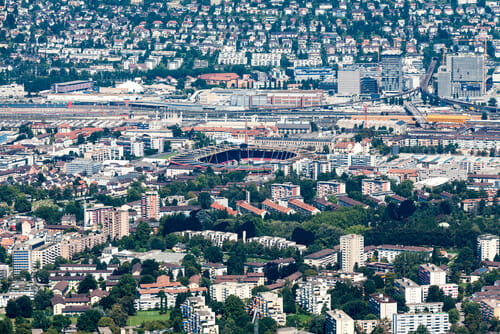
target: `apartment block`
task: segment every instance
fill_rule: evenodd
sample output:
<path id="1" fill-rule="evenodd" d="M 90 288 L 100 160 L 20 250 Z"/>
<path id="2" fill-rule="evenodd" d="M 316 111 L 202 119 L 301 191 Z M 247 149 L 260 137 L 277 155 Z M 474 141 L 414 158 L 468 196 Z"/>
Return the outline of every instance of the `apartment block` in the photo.
<path id="1" fill-rule="evenodd" d="M 404 296 L 406 303 L 410 303 L 415 304 L 422 302 L 422 289 L 418 284 L 411 280 L 407 278 L 400 279 L 396 279 L 394 283 L 395 288 L 397 293 Z"/>
<path id="2" fill-rule="evenodd" d="M 394 314 L 392 321 L 392 334 L 405 334 L 416 331 L 419 326 L 421 325 L 425 326 L 430 333 L 437 334 L 444 334 L 448 332 L 450 324 L 449 323 L 449 318 L 447 313 L 404 313 L 400 314 Z"/>
<path id="3" fill-rule="evenodd" d="M 154 219 L 158 220 L 160 217 L 160 197 L 157 191 L 147 191 L 146 193 L 142 194 L 141 199 L 141 214 L 142 218 L 147 219 Z"/>
<path id="4" fill-rule="evenodd" d="M 46 265 L 55 263 L 57 257 L 61 256 L 61 247 L 59 243 L 48 243 L 43 245 L 32 250 L 31 254 L 32 258 L 32 262 L 35 267 L 41 268 Z"/>
<path id="5" fill-rule="evenodd" d="M 300 186 L 289 183 L 286 183 L 282 184 L 273 184 L 271 185 L 271 189 L 272 199 L 275 200 L 282 199 L 280 198 L 296 197 L 300 196 Z"/>
<path id="6" fill-rule="evenodd" d="M 342 194 L 346 193 L 345 183 L 331 180 L 333 181 L 318 181 L 317 186 L 317 197 L 319 198 L 323 198 L 329 195 L 336 194 Z"/>
<path id="7" fill-rule="evenodd" d="M 364 265 L 364 237 L 360 235 L 352 234 L 340 236 L 341 263 L 341 267 L 342 271 L 349 272 L 353 271 L 356 264 L 360 267 Z"/>
<path id="8" fill-rule="evenodd" d="M 316 314 L 320 314 L 323 309 L 329 310 L 331 303 L 331 295 L 328 293 L 329 287 L 325 282 L 317 281 L 309 281 L 301 284 L 297 290 L 296 295 L 296 301 L 299 306 L 308 312 Z"/>
<path id="9" fill-rule="evenodd" d="M 255 314 L 260 318 L 269 317 L 275 320 L 278 325 L 282 326 L 286 325 L 286 315 L 283 311 L 283 298 L 277 294 L 272 292 L 261 292 L 252 298 L 247 308 L 251 316 Z"/>
<path id="10" fill-rule="evenodd" d="M 371 294 L 369 300 L 370 310 L 373 314 L 377 315 L 379 319 L 385 319 L 392 320 L 392 316 L 397 313 L 397 302 L 393 299 L 383 294 Z"/>
<path id="11" fill-rule="evenodd" d="M 215 312 L 212 311 L 205 303 L 205 298 L 201 296 L 197 297 L 188 297 L 185 302 L 181 306 L 181 311 L 184 319 L 183 322 L 183 328 L 186 333 L 209 334 L 219 334 L 219 329 L 216 320 Z"/>
<path id="12" fill-rule="evenodd" d="M 446 284 L 446 271 L 437 266 L 433 264 L 423 264 L 419 266 L 418 278 L 419 276 L 419 283 L 422 285 L 442 285 Z"/>
<path id="13" fill-rule="evenodd" d="M 309 254 L 304 257 L 304 263 L 310 266 L 317 267 L 324 267 L 328 265 L 335 265 L 338 261 L 338 251 L 333 249 L 324 249 L 314 253 Z"/>
<path id="14" fill-rule="evenodd" d="M 482 234 L 477 239 L 477 245 L 479 257 L 480 261 L 484 261 L 486 260 L 493 261 L 496 255 L 500 254 L 500 237 L 492 234 Z"/>
<path id="15" fill-rule="evenodd" d="M 102 233 L 111 239 L 120 239 L 124 237 L 129 235 L 129 214 L 128 210 L 124 207 L 120 208 L 112 208 L 112 210 L 106 211 L 104 212 L 102 224 Z"/>
<path id="16" fill-rule="evenodd" d="M 254 283 L 249 283 L 227 282 L 222 283 L 214 284 L 210 286 L 210 295 L 212 299 L 218 302 L 224 302 L 228 296 L 233 295 L 243 300 L 248 299 L 252 297 L 252 289 L 257 285 Z"/>
<path id="17" fill-rule="evenodd" d="M 223 247 L 224 242 L 228 241 L 232 241 L 236 242 L 239 236 L 235 233 L 230 232 L 212 231 L 214 230 L 196 231 L 187 230 L 182 232 L 176 232 L 183 236 L 188 236 L 190 239 L 194 236 L 200 236 L 211 241 L 215 246 L 219 247 Z"/>
<path id="18" fill-rule="evenodd" d="M 390 181 L 386 180 L 378 179 L 363 179 L 362 182 L 362 194 L 367 195 L 375 193 L 383 192 L 387 192 L 391 190 L 391 188 Z"/>
<path id="19" fill-rule="evenodd" d="M 336 310 L 327 311 L 325 315 L 325 334 L 355 334 L 355 324 L 353 319 L 346 313 L 344 311 L 335 309 Z"/>

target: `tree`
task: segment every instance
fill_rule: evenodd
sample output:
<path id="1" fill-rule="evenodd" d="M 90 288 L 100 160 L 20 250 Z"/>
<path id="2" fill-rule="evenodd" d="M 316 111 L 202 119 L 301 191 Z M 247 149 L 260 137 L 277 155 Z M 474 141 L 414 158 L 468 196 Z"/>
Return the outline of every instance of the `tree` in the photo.
<path id="1" fill-rule="evenodd" d="M 97 282 L 92 275 L 87 275 L 80 283 L 78 286 L 78 293 L 81 294 L 87 294 L 90 290 L 94 290 L 98 288 Z"/>
<path id="2" fill-rule="evenodd" d="M 90 309 L 80 315 L 77 320 L 77 328 L 82 331 L 88 332 L 92 332 L 97 330 L 97 325 L 99 321 L 102 316 L 100 312 L 98 310 L 94 309 Z"/>
<path id="3" fill-rule="evenodd" d="M 48 284 L 49 280 L 50 274 L 47 270 L 42 269 L 35 273 L 35 277 L 38 282 L 44 284 Z"/>
<path id="4" fill-rule="evenodd" d="M 128 317 L 127 313 L 124 311 L 123 307 L 119 304 L 114 304 L 112 307 L 110 313 L 109 311 L 109 316 L 114 322 L 117 326 L 122 327 L 126 326 Z"/>
<path id="5" fill-rule="evenodd" d="M 19 313 L 19 309 L 17 304 L 15 300 L 9 299 L 6 306 L 6 316 L 12 319 L 17 317 Z"/>
<path id="6" fill-rule="evenodd" d="M 47 312 L 45 311 L 40 311 L 38 310 L 33 312 L 33 322 L 32 327 L 35 328 L 40 328 L 44 330 L 45 330 L 50 327 L 51 323 L 50 319 Z"/>
<path id="7" fill-rule="evenodd" d="M 219 247 L 213 246 L 207 248 L 204 254 L 204 258 L 209 262 L 218 263 L 222 262 L 223 258 L 223 254 L 222 250 Z"/>
<path id="8" fill-rule="evenodd" d="M 312 333 L 318 334 L 322 334 L 325 333 L 325 316 L 323 315 L 313 315 L 309 323 L 309 327 L 308 330 Z"/>
<path id="9" fill-rule="evenodd" d="M 460 318 L 460 314 L 459 311 L 455 308 L 452 309 L 448 311 L 449 319 L 450 323 L 454 324 L 458 322 Z"/>
<path id="10" fill-rule="evenodd" d="M 209 193 L 207 192 L 200 192 L 200 194 L 198 196 L 198 202 L 200 205 L 202 209 L 209 209 L 211 205 L 211 197 Z"/>
<path id="11" fill-rule="evenodd" d="M 136 240 L 139 245 L 147 245 L 147 240 L 148 242 L 152 230 L 148 223 L 144 221 L 141 221 L 137 226 L 136 230 L 135 237 Z"/>
<path id="12" fill-rule="evenodd" d="M 492 107 L 496 107 L 497 105 L 497 100 L 493 97 L 489 99 L 488 102 L 488 106 Z"/>
<path id="13" fill-rule="evenodd" d="M 0 333 L 11 334 L 13 334 L 13 328 L 11 320 L 9 318 L 5 318 L 0 320 Z"/>
<path id="14" fill-rule="evenodd" d="M 67 327 L 71 324 L 71 320 L 69 317 L 62 315 L 54 315 L 53 318 L 52 322 L 52 326 L 59 332 L 61 332 Z"/>
<path id="15" fill-rule="evenodd" d="M 439 287 L 435 285 L 431 285 L 428 290 L 428 294 L 427 297 L 426 302 L 442 302 L 444 297 L 444 293 L 443 292 Z"/>
<path id="16" fill-rule="evenodd" d="M 24 196 L 20 196 L 16 198 L 14 208 L 16 211 L 21 213 L 31 211 L 31 202 L 27 200 L 28 199 Z"/>
<path id="17" fill-rule="evenodd" d="M 53 296 L 53 294 L 52 290 L 48 289 L 41 289 L 35 294 L 34 301 L 34 308 L 37 310 L 44 310 L 50 307 L 51 305 L 51 301 L 50 301 Z"/>
<path id="18" fill-rule="evenodd" d="M 18 308 L 18 316 L 26 318 L 31 318 L 32 316 L 33 311 L 33 307 L 31 299 L 27 296 L 22 296 L 15 300 Z"/>

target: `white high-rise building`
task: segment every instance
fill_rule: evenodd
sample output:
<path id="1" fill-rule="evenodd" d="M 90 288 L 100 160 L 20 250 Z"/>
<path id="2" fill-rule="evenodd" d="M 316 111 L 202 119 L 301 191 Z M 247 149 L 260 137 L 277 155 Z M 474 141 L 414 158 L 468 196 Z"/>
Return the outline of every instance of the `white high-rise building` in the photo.
<path id="1" fill-rule="evenodd" d="M 496 255 L 500 254 L 500 240 L 499 236 L 494 235 L 490 234 L 482 234 L 477 239 L 477 243 L 479 259 L 482 261 L 488 260 L 493 261 Z"/>
<path id="2" fill-rule="evenodd" d="M 347 272 L 353 272 L 356 264 L 360 267 L 364 265 L 364 237 L 360 235 L 352 234 L 340 236 L 341 263 L 341 267 L 342 271 Z"/>

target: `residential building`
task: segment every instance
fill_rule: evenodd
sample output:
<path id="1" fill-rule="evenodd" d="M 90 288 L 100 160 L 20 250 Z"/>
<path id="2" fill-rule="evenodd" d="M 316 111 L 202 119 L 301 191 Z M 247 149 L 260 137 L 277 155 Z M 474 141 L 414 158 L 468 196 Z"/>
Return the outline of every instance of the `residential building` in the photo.
<path id="1" fill-rule="evenodd" d="M 219 334 L 219 329 L 216 320 L 215 312 L 212 311 L 205 303 L 205 298 L 201 296 L 197 297 L 188 297 L 181 306 L 181 311 L 184 319 L 183 322 L 183 330 L 189 334 Z"/>
<path id="2" fill-rule="evenodd" d="M 370 311 L 374 314 L 380 319 L 387 319 L 392 322 L 392 316 L 397 313 L 397 302 L 393 299 L 383 294 L 372 294 L 369 299 Z"/>
<path id="3" fill-rule="evenodd" d="M 433 264 L 423 264 L 419 266 L 418 278 L 419 276 L 419 283 L 422 285 L 441 285 L 446 284 L 446 271 L 437 266 Z"/>
<path id="4" fill-rule="evenodd" d="M 320 210 L 313 206 L 305 203 L 302 201 L 298 199 L 290 199 L 288 202 L 288 207 L 290 208 L 299 214 L 304 215 L 314 215 L 320 213 Z"/>
<path id="5" fill-rule="evenodd" d="M 482 234 L 477 239 L 477 243 L 478 253 L 480 261 L 484 261 L 486 260 L 493 261 L 496 256 L 500 254 L 500 237 L 495 235 L 489 234 Z"/>
<path id="6" fill-rule="evenodd" d="M 325 334 L 355 334 L 355 326 L 354 321 L 348 314 L 341 310 L 335 309 L 336 310 L 327 311 L 325 314 Z"/>
<path id="7" fill-rule="evenodd" d="M 304 257 L 304 263 L 310 266 L 317 267 L 317 268 L 324 267 L 328 265 L 335 265 L 338 261 L 338 251 L 333 249 L 323 249 L 323 250 L 309 254 Z"/>
<path id="8" fill-rule="evenodd" d="M 104 212 L 102 223 L 102 233 L 108 237 L 112 240 L 116 239 L 120 239 L 124 237 L 129 235 L 129 225 L 130 227 L 129 218 L 129 213 L 127 208 L 123 207 L 121 208 L 114 208 L 111 210 Z"/>
<path id="9" fill-rule="evenodd" d="M 271 292 L 262 292 L 252 297 L 252 298 L 247 308 L 251 316 L 255 315 L 260 318 L 269 317 L 275 320 L 278 326 L 282 326 L 286 325 L 286 315 L 283 311 L 283 297 L 280 297 L 277 293 Z"/>
<path id="10" fill-rule="evenodd" d="M 59 243 L 46 243 L 41 246 L 34 248 L 31 253 L 33 266 L 37 268 L 42 268 L 46 265 L 55 263 L 56 258 L 61 256 L 61 248 Z"/>
<path id="11" fill-rule="evenodd" d="M 183 236 L 186 236 L 190 238 L 194 236 L 201 236 L 205 239 L 211 240 L 212 244 L 218 247 L 222 247 L 225 241 L 231 241 L 235 242 L 239 239 L 237 233 L 227 232 L 215 231 L 211 230 L 197 231 L 185 230 L 187 231 L 177 232 L 177 233 Z"/>
<path id="12" fill-rule="evenodd" d="M 352 234 L 340 236 L 341 263 L 341 267 L 342 271 L 347 272 L 353 272 L 356 265 L 361 268 L 364 264 L 364 237 L 360 235 Z"/>
<path id="13" fill-rule="evenodd" d="M 329 195 L 336 194 L 345 194 L 346 192 L 345 184 L 346 183 L 332 180 L 330 181 L 318 181 L 317 186 L 317 197 L 319 198 L 323 198 Z"/>
<path id="14" fill-rule="evenodd" d="M 415 304 L 422 303 L 423 299 L 422 298 L 422 290 L 420 286 L 411 280 L 407 278 L 403 278 L 401 279 L 397 279 L 394 281 L 394 285 L 396 292 L 404 297 L 406 303 Z"/>
<path id="15" fill-rule="evenodd" d="M 160 216 L 160 197 L 157 191 L 148 191 L 141 195 L 141 214 L 142 218 L 149 219 L 154 219 L 159 220 Z"/>
<path id="16" fill-rule="evenodd" d="M 296 292 L 296 301 L 299 306 L 308 312 L 316 314 L 321 314 L 323 309 L 329 310 L 331 307 L 331 295 L 328 293 L 329 287 L 326 282 L 318 281 L 307 281 L 309 282 L 300 283 L 298 288 Z"/>
<path id="17" fill-rule="evenodd" d="M 449 328 L 449 320 L 448 313 L 402 313 L 400 314 L 394 314 L 392 320 L 392 333 L 397 334 L 406 334 L 410 332 L 415 332 L 420 325 L 425 326 L 430 333 L 437 334 L 444 334 L 448 332 Z"/>
<path id="18" fill-rule="evenodd" d="M 252 289 L 258 284 L 250 283 L 226 282 L 222 282 L 224 283 L 212 284 L 210 287 L 210 297 L 215 301 L 220 302 L 224 302 L 228 296 L 233 295 L 243 300 L 248 299 L 252 297 Z"/>
<path id="19" fill-rule="evenodd" d="M 272 198 L 273 200 L 277 200 L 283 198 L 296 197 L 300 196 L 300 186 L 289 183 L 286 183 L 282 184 L 272 184 L 271 187 L 271 192 Z"/>
<path id="20" fill-rule="evenodd" d="M 66 173 L 72 175 L 78 174 L 93 175 L 99 172 L 101 168 L 101 166 L 100 162 L 95 161 L 91 160 L 81 159 L 76 159 L 66 164 Z"/>
<path id="21" fill-rule="evenodd" d="M 386 261 L 392 263 L 396 257 L 398 255 L 405 252 L 424 252 L 431 256 L 432 254 L 433 248 L 429 247 L 408 246 L 396 245 L 389 245 L 385 244 L 383 245 L 375 246 L 378 253 L 378 259 Z"/>
<path id="22" fill-rule="evenodd" d="M 385 192 L 389 192 L 391 189 L 391 185 L 389 180 L 377 179 L 363 179 L 362 182 L 362 194 L 367 195 L 375 193 Z"/>

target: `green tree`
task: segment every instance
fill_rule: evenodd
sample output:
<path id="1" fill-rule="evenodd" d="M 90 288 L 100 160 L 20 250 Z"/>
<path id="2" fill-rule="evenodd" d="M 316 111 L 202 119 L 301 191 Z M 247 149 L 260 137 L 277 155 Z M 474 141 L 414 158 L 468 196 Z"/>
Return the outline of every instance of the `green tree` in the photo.
<path id="1" fill-rule="evenodd" d="M 59 332 L 61 332 L 67 327 L 71 324 L 71 320 L 69 317 L 62 315 L 54 315 L 52 322 L 52 326 Z"/>
<path id="2" fill-rule="evenodd" d="M 211 197 L 209 193 L 205 192 L 201 192 L 198 196 L 198 202 L 200 205 L 202 209 L 209 209 L 211 205 Z"/>
<path id="3" fill-rule="evenodd" d="M 136 240 L 139 245 L 147 245 L 147 243 L 150 237 L 152 230 L 148 223 L 144 221 L 141 221 L 137 226 L 136 230 L 135 237 Z"/>
<path id="4" fill-rule="evenodd" d="M 33 304 L 35 309 L 38 310 L 44 310 L 50 307 L 51 305 L 51 301 L 50 301 L 53 296 L 53 294 L 52 290 L 48 289 L 39 289 L 35 295 Z"/>
<path id="5" fill-rule="evenodd" d="M 20 196 L 16 198 L 14 208 L 16 211 L 21 213 L 31 211 L 31 202 L 24 196 Z"/>
<path id="6" fill-rule="evenodd" d="M 92 332 L 97 330 L 97 325 L 99 321 L 102 316 L 100 312 L 98 310 L 94 309 L 90 309 L 80 315 L 77 320 L 77 328 L 82 331 L 88 332 Z"/>
<path id="7" fill-rule="evenodd" d="M 118 304 L 114 304 L 111 309 L 109 313 L 109 317 L 111 317 L 116 325 L 120 327 L 122 327 L 126 326 L 128 317 L 127 313 L 123 309 L 122 305 Z"/>
<path id="8" fill-rule="evenodd" d="M 210 246 L 212 247 L 207 248 L 205 252 L 204 253 L 204 258 L 209 262 L 217 263 L 222 262 L 223 258 L 223 253 L 220 248 L 215 246 Z"/>
<path id="9" fill-rule="evenodd" d="M 98 288 L 97 282 L 92 275 L 89 274 L 79 283 L 78 288 L 78 293 L 81 294 L 87 294 L 90 290 L 94 290 Z"/>
<path id="10" fill-rule="evenodd" d="M 35 328 L 40 328 L 44 330 L 45 330 L 50 327 L 51 323 L 51 321 L 47 312 L 45 311 L 40 311 L 38 310 L 33 312 L 33 322 L 32 327 Z"/>

